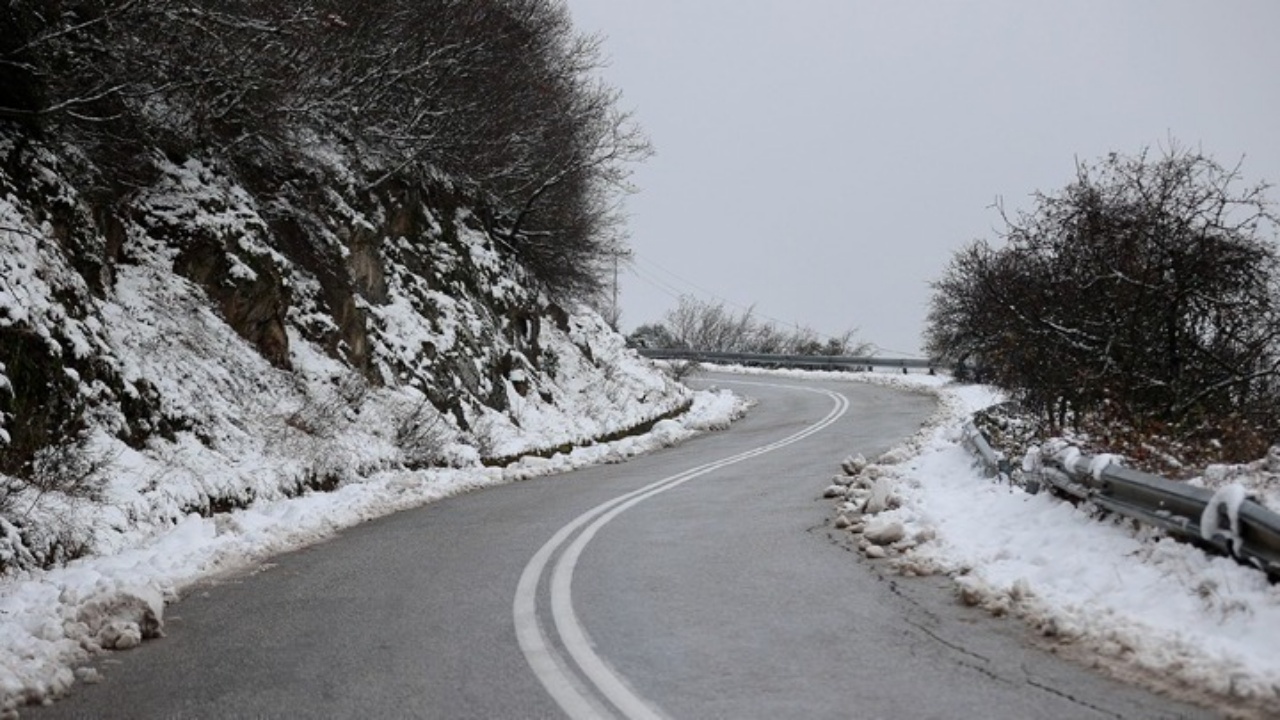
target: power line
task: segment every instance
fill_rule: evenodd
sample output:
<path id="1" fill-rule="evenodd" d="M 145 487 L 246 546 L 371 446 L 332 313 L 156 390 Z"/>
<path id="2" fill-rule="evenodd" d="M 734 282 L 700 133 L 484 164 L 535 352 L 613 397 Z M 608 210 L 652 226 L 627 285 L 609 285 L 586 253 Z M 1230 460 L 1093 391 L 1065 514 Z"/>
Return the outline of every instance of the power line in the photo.
<path id="1" fill-rule="evenodd" d="M 694 294 L 700 293 L 704 295 L 709 296 L 725 304 L 731 305 L 743 310 L 750 310 L 751 308 L 744 307 L 739 304 L 724 298 L 690 281 L 678 274 L 653 261 L 646 258 L 641 258 L 638 253 L 634 253 L 634 258 L 669 276 L 679 282 L 696 291 Z"/>
<path id="2" fill-rule="evenodd" d="M 678 300 L 685 294 L 680 290 L 668 284 L 664 281 L 648 272 L 632 264 L 629 269 L 635 277 L 672 298 Z"/>
<path id="3" fill-rule="evenodd" d="M 643 259 L 645 263 L 660 271 L 665 273 L 693 290 L 693 292 L 683 291 L 682 295 L 696 296 L 700 295 L 707 296 L 723 304 L 731 306 L 764 319 L 776 325 L 785 326 L 798 326 L 798 323 L 780 320 L 769 316 L 760 311 L 754 306 L 746 306 L 723 297 L 692 282 L 651 260 Z M 634 259 L 641 259 L 636 253 Z"/>
<path id="4" fill-rule="evenodd" d="M 924 359 L 929 359 L 925 356 L 914 352 L 910 352 L 886 348 L 875 343 L 869 343 L 874 349 L 875 353 L 884 353 L 892 357 Z"/>

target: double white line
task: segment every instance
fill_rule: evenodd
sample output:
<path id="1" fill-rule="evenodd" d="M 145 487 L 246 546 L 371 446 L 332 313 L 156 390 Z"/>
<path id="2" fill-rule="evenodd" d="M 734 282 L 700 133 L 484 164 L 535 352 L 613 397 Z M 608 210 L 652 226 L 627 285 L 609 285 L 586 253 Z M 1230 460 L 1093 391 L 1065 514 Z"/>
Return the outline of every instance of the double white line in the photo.
<path id="1" fill-rule="evenodd" d="M 798 442 L 828 427 L 846 413 L 850 402 L 842 395 L 826 390 L 789 385 L 735 381 L 739 384 L 768 386 L 819 393 L 833 400 L 833 409 L 820 421 L 784 439 L 682 472 L 605 502 L 580 515 L 558 531 L 534 554 L 522 573 L 513 604 L 513 616 L 518 642 L 530 667 L 553 698 L 572 720 L 624 717 L 633 720 L 654 720 L 665 717 L 653 703 L 641 698 L 607 662 L 595 652 L 592 641 L 575 614 L 571 594 L 574 569 L 583 550 L 603 526 L 638 503 L 698 477 Z M 548 588 L 553 633 L 570 657 L 566 658 L 551 643 L 539 619 L 538 591 L 552 558 L 556 557 Z"/>

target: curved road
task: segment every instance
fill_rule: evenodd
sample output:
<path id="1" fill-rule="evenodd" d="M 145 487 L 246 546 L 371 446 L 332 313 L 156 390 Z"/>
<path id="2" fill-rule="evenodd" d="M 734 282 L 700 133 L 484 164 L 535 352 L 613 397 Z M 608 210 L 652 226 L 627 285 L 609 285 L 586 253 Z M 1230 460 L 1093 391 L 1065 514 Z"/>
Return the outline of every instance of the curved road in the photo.
<path id="1" fill-rule="evenodd" d="M 199 587 L 167 611 L 167 638 L 99 661 L 104 683 L 77 686 L 71 696 L 49 707 L 24 709 L 23 716 L 119 718 L 311 717 L 462 718 L 1208 718 L 1210 714 L 1103 678 L 1031 646 L 1021 625 L 957 605 L 943 581 L 888 579 L 844 548 L 826 528 L 833 508 L 820 494 L 842 458 L 857 451 L 873 457 L 914 432 L 934 407 L 928 398 L 869 385 L 709 376 L 759 400 L 751 414 L 732 427 L 632 461 L 483 491 L 360 525 L 329 542 L 277 558 L 262 571 Z"/>

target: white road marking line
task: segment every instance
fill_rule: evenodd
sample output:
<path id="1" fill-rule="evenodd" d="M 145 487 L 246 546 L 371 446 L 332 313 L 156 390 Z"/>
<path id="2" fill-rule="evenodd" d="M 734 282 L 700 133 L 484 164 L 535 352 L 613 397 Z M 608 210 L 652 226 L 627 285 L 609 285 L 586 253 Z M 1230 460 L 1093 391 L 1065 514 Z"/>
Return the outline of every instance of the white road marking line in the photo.
<path id="1" fill-rule="evenodd" d="M 600 529 L 618 515 L 642 501 L 711 472 L 795 443 L 828 427 L 845 414 L 850 406 L 846 397 L 830 391 L 796 386 L 744 381 L 725 381 L 741 384 L 788 388 L 824 394 L 834 401 L 834 407 L 822 420 L 784 439 L 665 478 L 596 506 L 564 526 L 534 554 L 522 573 L 512 607 L 518 641 L 529 665 L 543 685 L 568 716 L 574 720 L 614 717 L 576 677 L 565 660 L 551 645 L 538 620 L 537 589 L 551 556 L 580 528 L 590 523 L 573 541 L 557 560 L 549 588 L 553 624 L 561 642 L 590 684 L 629 720 L 658 720 L 665 717 L 653 704 L 641 698 L 607 662 L 594 651 L 593 644 L 573 609 L 571 592 L 573 573 L 582 551 Z"/>

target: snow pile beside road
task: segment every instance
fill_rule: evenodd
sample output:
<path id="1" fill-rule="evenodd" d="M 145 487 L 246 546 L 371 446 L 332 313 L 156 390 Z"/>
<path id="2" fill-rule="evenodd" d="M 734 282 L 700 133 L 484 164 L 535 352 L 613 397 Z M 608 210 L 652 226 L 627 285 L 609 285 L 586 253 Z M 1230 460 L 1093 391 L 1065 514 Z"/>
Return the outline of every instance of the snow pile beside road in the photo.
<path id="1" fill-rule="evenodd" d="M 1020 616 L 1061 647 L 1087 651 L 1099 665 L 1125 670 L 1138 669 L 1145 678 L 1214 694 L 1249 707 L 1276 707 L 1280 697 L 1280 588 L 1269 584 L 1264 574 L 1120 520 L 1099 520 L 1087 511 L 1047 494 L 1034 495 L 984 477 L 962 444 L 961 425 L 971 413 L 1000 399 L 986 388 L 944 384 L 933 378 L 910 377 L 893 381 L 929 389 L 941 399 L 940 413 L 918 435 L 871 464 L 853 457 L 828 495 L 844 498 L 836 525 L 861 534 L 860 546 L 869 558 L 888 558 L 903 575 L 945 573 L 955 577 L 962 600 L 994 613 Z"/>
<path id="2" fill-rule="evenodd" d="M 74 669 L 103 648 L 125 649 L 163 632 L 163 600 L 172 601 L 196 581 L 247 566 L 268 556 L 319 541 L 360 522 L 480 488 L 563 472 L 603 462 L 613 462 L 679 442 L 703 430 L 722 428 L 746 412 L 745 401 L 725 390 L 694 393 L 691 407 L 678 418 L 660 421 L 648 433 L 571 450 L 547 458 L 527 457 L 505 468 L 472 468 L 380 472 L 327 493 L 313 493 L 290 499 L 256 502 L 247 507 L 211 517 L 189 514 L 165 531 L 111 555 L 78 559 L 61 568 L 31 573 L 0 586 L 0 716 L 24 704 L 43 702 L 65 692 L 75 679 L 94 680 L 88 669 Z"/>

